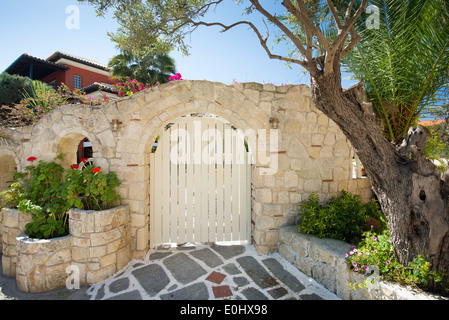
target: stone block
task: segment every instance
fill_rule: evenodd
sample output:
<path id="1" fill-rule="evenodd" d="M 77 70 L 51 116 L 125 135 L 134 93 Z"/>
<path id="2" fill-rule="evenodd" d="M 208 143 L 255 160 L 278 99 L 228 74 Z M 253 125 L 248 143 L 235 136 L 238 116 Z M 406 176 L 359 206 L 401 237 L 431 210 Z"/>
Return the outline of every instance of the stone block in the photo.
<path id="1" fill-rule="evenodd" d="M 262 203 L 272 203 L 273 199 L 272 198 L 272 190 L 267 188 L 263 188 L 265 189 L 257 189 L 256 192 L 256 201 Z"/>
<path id="2" fill-rule="evenodd" d="M 284 174 L 284 183 L 286 188 L 297 188 L 299 179 L 297 173 L 294 171 L 286 171 Z"/>

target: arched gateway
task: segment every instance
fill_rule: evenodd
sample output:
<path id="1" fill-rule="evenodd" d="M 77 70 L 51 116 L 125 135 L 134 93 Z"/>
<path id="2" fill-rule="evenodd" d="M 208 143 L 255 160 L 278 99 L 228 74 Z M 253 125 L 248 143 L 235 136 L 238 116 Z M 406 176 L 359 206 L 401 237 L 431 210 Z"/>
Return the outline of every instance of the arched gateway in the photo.
<path id="1" fill-rule="evenodd" d="M 163 243 L 178 243 L 193 242 L 212 243 L 224 241 L 251 241 L 251 155 L 246 148 L 243 134 L 222 118 L 210 115 L 193 115 L 189 114 L 170 123 L 163 129 L 159 137 L 157 148 L 151 155 L 150 166 L 150 200 L 154 198 L 150 205 L 150 245 L 153 247 Z"/>
<path id="2" fill-rule="evenodd" d="M 98 106 L 68 105 L 55 109 L 32 127 L 8 129 L 7 133 L 15 140 L 14 144 L 0 145 L 0 157 L 8 155 L 14 159 L 19 170 L 27 166 L 27 158 L 33 156 L 39 160 L 50 161 L 62 150 L 75 160 L 80 141 L 87 137 L 92 147 L 92 161 L 103 170 L 115 172 L 122 183 L 118 190 L 124 204 L 128 205 L 130 216 L 131 259 L 144 258 L 152 243 L 195 241 L 206 242 L 238 239 L 252 242 L 259 253 L 275 251 L 277 247 L 278 227 L 296 223 L 300 202 L 314 191 L 324 200 L 344 189 L 361 194 L 364 200 L 371 195 L 366 179 L 352 179 L 352 148 L 337 126 L 313 105 L 309 88 L 305 85 L 275 86 L 270 84 L 244 83 L 229 85 L 204 81 L 188 81 L 184 80 L 162 85 L 145 90 L 132 96 Z M 246 143 L 238 142 L 231 153 L 227 152 L 226 136 L 240 130 Z M 251 164 L 227 163 L 225 158 L 247 152 L 246 144 L 251 152 Z M 201 142 L 201 164 L 194 163 L 195 158 L 181 162 L 183 156 L 199 157 L 185 150 L 199 148 Z M 160 147 L 171 151 L 151 153 L 157 136 L 162 138 Z M 195 121 L 201 122 L 201 141 L 195 138 Z M 156 214 L 168 208 L 170 225 L 163 224 L 166 214 Z M 215 118 L 186 116 L 194 114 L 213 114 Z M 161 161 L 176 153 L 177 162 Z M 228 224 L 228 207 L 231 217 Z M 246 170 L 237 170 L 238 165 Z M 225 157 L 221 163 L 219 155 Z M 233 218 L 237 211 L 239 218 Z"/>

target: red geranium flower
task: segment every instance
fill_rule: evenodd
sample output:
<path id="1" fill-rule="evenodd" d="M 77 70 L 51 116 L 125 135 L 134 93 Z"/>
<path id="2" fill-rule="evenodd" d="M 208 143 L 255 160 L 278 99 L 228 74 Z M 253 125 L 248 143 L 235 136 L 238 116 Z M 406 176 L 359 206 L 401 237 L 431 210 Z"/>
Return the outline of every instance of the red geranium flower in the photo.
<path id="1" fill-rule="evenodd" d="M 34 157 L 30 157 L 26 160 L 29 161 L 33 161 L 38 160 Z"/>
<path id="2" fill-rule="evenodd" d="M 93 173 L 97 173 L 100 172 L 101 169 L 99 168 L 94 168 L 93 171 Z"/>
<path id="3" fill-rule="evenodd" d="M 77 164 L 73 164 L 72 166 L 71 164 L 71 169 L 79 169 L 79 166 Z"/>
<path id="4" fill-rule="evenodd" d="M 88 159 L 86 158 L 81 159 L 82 162 L 88 162 Z"/>

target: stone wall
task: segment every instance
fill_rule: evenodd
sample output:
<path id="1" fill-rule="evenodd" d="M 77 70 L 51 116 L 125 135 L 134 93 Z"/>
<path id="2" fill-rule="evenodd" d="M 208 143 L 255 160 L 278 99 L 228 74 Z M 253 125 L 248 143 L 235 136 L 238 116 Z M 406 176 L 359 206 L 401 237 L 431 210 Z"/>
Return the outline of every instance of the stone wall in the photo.
<path id="1" fill-rule="evenodd" d="M 299 203 L 313 192 L 318 193 L 321 199 L 325 200 L 345 189 L 351 192 L 361 194 L 363 199 L 369 199 L 370 189 L 367 179 L 352 179 L 352 148 L 338 127 L 313 105 L 310 89 L 305 85 L 275 86 L 270 84 L 246 83 L 227 85 L 205 81 L 176 81 L 142 91 L 132 96 L 99 106 L 67 105 L 54 110 L 32 127 L 11 129 L 7 132 L 16 141 L 16 145 L 0 146 L 0 156 L 9 154 L 14 160 L 20 172 L 27 164 L 26 158 L 33 156 L 39 160 L 50 161 L 61 152 L 66 155 L 63 165 L 67 168 L 76 161 L 77 146 L 82 139 L 87 138 L 92 144 L 94 164 L 106 172 L 111 171 L 117 174 L 122 183 L 119 189 L 123 204 L 128 204 L 130 212 L 130 245 L 132 258 L 142 259 L 149 248 L 150 160 L 150 151 L 156 138 L 167 124 L 183 115 L 195 113 L 209 113 L 222 117 L 244 132 L 256 132 L 271 129 L 270 119 L 275 118 L 279 119 L 278 148 L 266 150 L 259 144 L 251 152 L 259 157 L 262 153 L 269 156 L 270 162 L 266 163 L 259 161 L 254 164 L 252 172 L 252 233 L 253 241 L 258 253 L 275 252 L 279 227 L 294 224 L 299 210 Z"/>
<path id="2" fill-rule="evenodd" d="M 350 271 L 347 265 L 347 261 L 343 254 L 348 253 L 350 245 L 344 242 L 332 239 L 321 239 L 312 235 L 308 235 L 302 234 L 297 231 L 297 226 L 287 226 L 279 229 L 279 235 L 278 248 L 279 254 L 295 266 L 298 270 L 311 277 L 344 300 L 439 300 L 443 299 L 442 297 L 394 284 L 381 281 L 377 281 L 367 289 L 358 287 L 358 284 L 363 284 L 367 278 L 363 275 Z M 356 284 L 356 290 L 350 288 L 350 284 Z"/>
<path id="3" fill-rule="evenodd" d="M 16 164 L 14 160 L 11 156 L 7 155 L 3 155 L 1 156 L 0 157 L 0 192 L 8 188 L 9 187 L 9 183 L 13 178 L 13 174 L 15 170 Z"/>

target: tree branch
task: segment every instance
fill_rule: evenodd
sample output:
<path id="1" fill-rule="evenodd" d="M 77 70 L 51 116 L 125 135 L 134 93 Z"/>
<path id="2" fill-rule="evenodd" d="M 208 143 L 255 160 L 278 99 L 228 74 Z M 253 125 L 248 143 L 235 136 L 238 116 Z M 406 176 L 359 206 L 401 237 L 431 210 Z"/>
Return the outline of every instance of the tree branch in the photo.
<path id="1" fill-rule="evenodd" d="M 332 2 L 332 0 L 326 0 L 328 6 L 336 24 L 339 32 L 343 29 L 343 27 L 341 23 L 340 18 L 337 13 L 335 8 Z"/>
<path id="2" fill-rule="evenodd" d="M 304 49 L 304 45 L 287 27 L 272 15 L 265 10 L 260 4 L 258 0 L 251 0 L 252 5 L 253 4 L 257 11 L 258 11 L 263 15 L 271 22 L 279 28 L 295 45 L 298 49 L 302 55 L 308 59 L 306 50 Z"/>
<path id="3" fill-rule="evenodd" d="M 311 22 L 309 17 L 303 0 L 297 0 L 298 5 L 300 10 L 297 10 L 295 6 L 291 2 L 290 0 L 284 0 L 281 4 L 300 21 L 303 23 L 306 29 L 310 30 L 312 34 L 316 36 L 319 42 L 327 51 L 330 47 L 330 43 L 326 37 L 323 34 L 318 27 L 317 27 Z"/>
<path id="4" fill-rule="evenodd" d="M 340 52 L 340 58 L 342 58 L 354 48 L 361 39 L 361 36 L 356 32 L 354 28 L 351 28 L 350 31 L 351 36 L 351 40 L 349 44 Z"/>
<path id="5" fill-rule="evenodd" d="M 270 59 L 275 59 L 297 64 L 305 68 L 310 72 L 308 64 L 305 61 L 286 57 L 274 54 L 270 50 L 267 45 L 268 38 L 264 38 L 255 25 L 248 21 L 241 21 L 234 23 L 230 25 L 225 25 L 219 22 L 215 22 L 209 23 L 201 21 L 196 22 L 191 20 L 190 23 L 196 27 L 201 25 L 209 27 L 212 26 L 219 26 L 224 29 L 220 32 L 225 32 L 236 26 L 245 24 L 249 26 L 256 34 L 262 46 L 266 52 Z"/>
<path id="6" fill-rule="evenodd" d="M 332 43 L 337 47 L 343 44 L 345 40 L 347 35 L 353 27 L 356 21 L 360 16 L 365 9 L 366 6 L 368 2 L 368 0 L 363 0 L 360 6 L 356 12 L 353 17 L 350 17 L 350 13 L 351 13 L 354 0 L 352 0 L 350 5 L 348 8 L 347 13 L 346 11 L 345 25 L 344 29 L 340 32 L 336 40 Z"/>
<path id="7" fill-rule="evenodd" d="M 326 51 L 325 67 L 324 68 L 325 75 L 331 75 L 334 71 L 335 59 L 339 59 L 346 54 L 357 44 L 360 39 L 359 35 L 355 31 L 353 26 L 364 10 L 369 0 L 363 0 L 360 6 L 352 18 L 351 16 L 352 8 L 355 0 L 352 0 L 349 5 L 346 12 L 345 19 L 345 25 L 343 29 L 339 31 L 337 38 L 335 39 Z M 346 48 L 343 49 L 342 47 L 347 38 L 349 32 L 351 35 L 351 41 Z"/>

